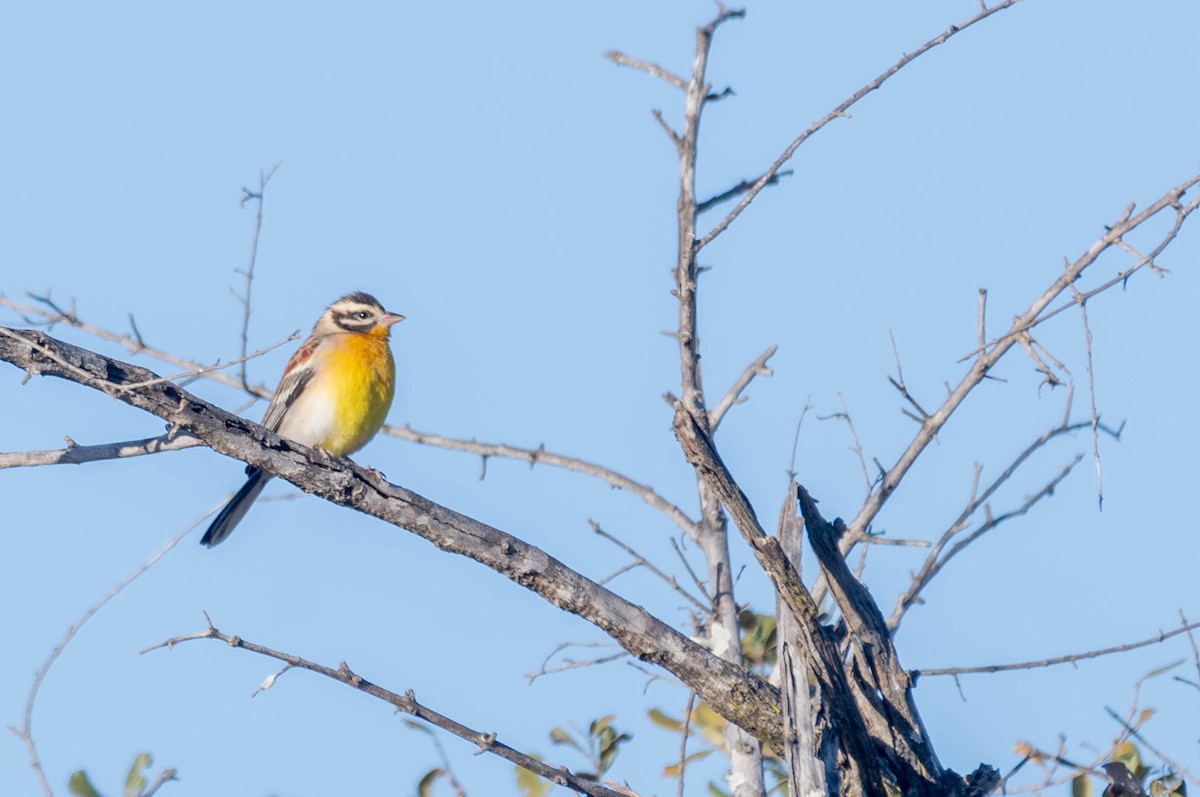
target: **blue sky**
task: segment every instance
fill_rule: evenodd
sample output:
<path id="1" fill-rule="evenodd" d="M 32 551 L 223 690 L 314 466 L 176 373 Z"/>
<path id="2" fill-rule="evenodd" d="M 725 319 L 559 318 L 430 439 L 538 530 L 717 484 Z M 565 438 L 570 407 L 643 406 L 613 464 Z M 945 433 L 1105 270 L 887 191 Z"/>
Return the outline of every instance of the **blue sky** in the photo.
<path id="1" fill-rule="evenodd" d="M 264 346 L 310 326 L 326 303 L 348 290 L 368 290 L 407 318 L 393 337 L 401 377 L 390 422 L 430 432 L 557 450 L 612 466 L 692 508 L 695 482 L 673 439 L 663 392 L 679 390 L 672 296 L 676 161 L 650 110 L 678 120 L 680 99 L 672 88 L 601 58 L 611 48 L 687 71 L 696 27 L 712 15 L 711 3 L 496 4 L 19 5 L 6 8 L 0 34 L 5 120 L 0 129 L 0 292 L 50 291 L 92 322 L 126 332 L 131 312 L 148 343 L 204 363 L 238 356 L 241 315 L 236 299 L 254 222 L 239 193 L 275 162 L 255 280 L 251 345 Z M 719 432 L 722 453 L 764 518 L 781 502 L 795 425 L 808 396 L 815 407 L 802 426 L 796 470 L 828 515 L 853 515 L 864 489 L 844 424 L 816 420 L 848 404 L 867 455 L 890 465 L 915 431 L 884 377 L 895 370 L 888 331 L 895 335 L 909 388 L 934 405 L 974 344 L 977 289 L 989 289 L 989 330 L 999 332 L 1133 200 L 1145 205 L 1200 169 L 1193 4 L 1026 1 L 926 55 L 800 149 L 786 182 L 769 190 L 705 253 L 700 302 L 704 376 L 713 399 L 771 342 L 775 377 L 758 381 Z M 325 663 L 338 662 L 512 744 L 579 767 L 545 732 L 612 712 L 636 736 L 612 773 L 648 795 L 675 791 L 658 773 L 677 753 L 676 741 L 643 720 L 650 706 L 680 713 L 687 694 L 621 663 L 525 682 L 559 642 L 602 640 L 600 633 L 481 567 L 373 520 L 303 497 L 257 505 L 231 542 L 209 552 L 188 539 L 87 624 L 44 683 L 35 724 L 44 766 L 58 793 L 81 766 L 111 795 L 135 753 L 146 750 L 182 777 L 164 795 L 408 794 L 437 758 L 426 737 L 404 727 L 385 706 L 300 672 L 250 701 L 271 663 L 206 642 L 139 657 L 143 646 L 203 628 L 202 609 L 224 630 Z M 1144 274 L 1090 304 L 1098 404 L 1105 421 L 1128 421 L 1122 442 L 1102 441 L 1105 510 L 1100 513 L 1090 458 L 1046 501 L 951 564 L 907 619 L 897 643 L 908 668 L 1022 661 L 1141 639 L 1199 612 L 1194 584 L 1197 543 L 1189 498 L 1196 470 L 1197 234 L 1190 229 L 1166 255 L 1167 278 Z M 240 482 L 239 464 L 199 449 L 134 460 L 0 473 L 7 510 L 0 601 L 8 653 L 0 663 L 0 719 L 18 725 L 31 674 L 82 609 Z M 907 3 L 749 3 L 747 18 L 720 29 L 709 77 L 737 94 L 706 111 L 697 190 L 702 197 L 759 172 L 802 130 L 919 43 L 979 10 L 974 1 Z M 669 524 L 634 498 L 577 475 L 493 460 L 481 482 L 479 459 L 381 438 L 356 455 L 398 483 L 526 539 L 596 579 L 627 560 L 587 528 L 590 517 L 665 567 L 674 567 Z M 1103 707 L 1126 708 L 1139 676 L 1188 654 L 1184 643 L 1053 671 L 922 681 L 916 697 L 944 763 L 965 772 L 984 760 L 1007 770 L 1019 738 L 1084 759 L 1118 732 Z M 875 524 L 891 536 L 934 538 L 961 510 L 976 461 L 991 475 L 1064 414 L 1065 391 L 1041 389 L 1029 358 L 1014 352 L 956 415 Z M 153 436 L 162 423 L 91 391 L 0 369 L 0 451 Z M 1195 768 L 1196 693 L 1165 675 L 1142 687 L 1142 704 L 1158 709 L 1149 738 Z M 1066 312 L 1037 335 L 1077 380 L 1074 416 L 1086 417 L 1086 367 L 1079 315 Z M 1017 505 L 1092 441 L 1083 435 L 1043 450 L 994 503 L 996 512 Z M 448 737 L 444 744 L 469 793 L 502 793 L 512 768 Z M 880 549 L 871 552 L 866 581 L 887 612 L 922 552 Z M 680 598 L 638 571 L 612 582 L 625 595 L 686 628 Z M 0 744 L 0 792 L 37 793 L 23 748 L 15 738 Z M 772 596 L 740 542 L 738 598 L 765 610 Z M 287 346 L 251 363 L 251 379 L 273 385 L 289 353 Z M 194 383 L 195 393 L 232 409 L 244 399 L 218 384 Z M 119 348 L 59 327 L 60 336 L 120 357 Z M 1127 264 L 1111 254 L 1085 282 L 1093 286 Z"/>

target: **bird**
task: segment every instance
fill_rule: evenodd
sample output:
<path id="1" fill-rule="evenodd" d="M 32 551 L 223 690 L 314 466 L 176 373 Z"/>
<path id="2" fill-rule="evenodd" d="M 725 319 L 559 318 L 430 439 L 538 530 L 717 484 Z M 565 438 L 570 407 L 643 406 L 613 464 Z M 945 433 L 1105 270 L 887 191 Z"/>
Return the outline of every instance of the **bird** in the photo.
<path id="1" fill-rule="evenodd" d="M 406 317 L 386 311 L 378 300 L 367 292 L 355 291 L 336 299 L 321 315 L 307 339 L 289 359 L 277 389 L 264 414 L 261 425 L 285 438 L 339 456 L 350 455 L 365 446 L 381 428 L 394 397 L 395 367 L 389 344 L 391 327 Z M 209 548 L 227 539 L 273 475 L 255 466 L 246 466 L 247 481 L 217 515 L 200 541 Z"/>

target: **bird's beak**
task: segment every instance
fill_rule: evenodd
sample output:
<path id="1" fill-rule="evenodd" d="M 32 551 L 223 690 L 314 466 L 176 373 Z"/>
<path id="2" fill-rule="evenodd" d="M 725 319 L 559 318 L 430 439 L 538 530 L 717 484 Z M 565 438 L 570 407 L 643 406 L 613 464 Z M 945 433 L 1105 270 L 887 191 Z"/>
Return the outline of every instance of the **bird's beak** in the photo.
<path id="1" fill-rule="evenodd" d="M 383 325 L 389 327 L 401 321 L 405 320 L 405 316 L 396 313 L 386 312 L 379 321 Z"/>

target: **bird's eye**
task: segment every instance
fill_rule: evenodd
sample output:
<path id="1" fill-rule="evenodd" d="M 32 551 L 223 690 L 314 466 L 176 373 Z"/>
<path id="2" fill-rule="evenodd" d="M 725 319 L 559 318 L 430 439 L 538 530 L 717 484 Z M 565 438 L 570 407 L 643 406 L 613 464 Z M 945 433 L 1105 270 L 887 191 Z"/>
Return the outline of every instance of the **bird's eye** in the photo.
<path id="1" fill-rule="evenodd" d="M 357 313 L 357 317 L 361 320 L 365 320 L 369 318 L 369 313 L 365 311 L 361 311 Z"/>

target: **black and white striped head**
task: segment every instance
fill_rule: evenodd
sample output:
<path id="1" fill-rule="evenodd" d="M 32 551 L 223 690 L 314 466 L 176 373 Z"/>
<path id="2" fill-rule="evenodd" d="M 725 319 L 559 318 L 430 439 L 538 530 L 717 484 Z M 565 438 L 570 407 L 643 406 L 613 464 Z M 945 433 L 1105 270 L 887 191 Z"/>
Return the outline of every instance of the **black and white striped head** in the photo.
<path id="1" fill-rule="evenodd" d="M 391 326 L 404 319 L 402 315 L 391 313 L 384 309 L 378 300 L 366 292 L 357 291 L 343 296 L 330 305 L 314 327 L 314 334 L 329 334 L 341 332 L 368 334 L 379 337 L 387 337 Z"/>

